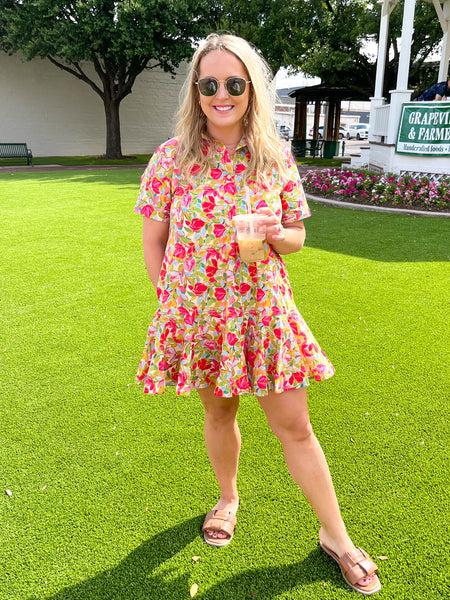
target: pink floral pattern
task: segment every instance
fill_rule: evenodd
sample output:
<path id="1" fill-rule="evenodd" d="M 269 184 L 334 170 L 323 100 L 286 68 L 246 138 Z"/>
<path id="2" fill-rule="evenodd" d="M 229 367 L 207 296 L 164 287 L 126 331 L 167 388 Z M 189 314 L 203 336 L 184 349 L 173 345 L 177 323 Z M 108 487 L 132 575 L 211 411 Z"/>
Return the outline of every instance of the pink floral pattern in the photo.
<path id="1" fill-rule="evenodd" d="M 175 385 L 177 394 L 189 394 L 191 390 L 213 385 L 216 395 L 228 397 L 248 393 L 262 396 L 271 391 L 279 392 L 308 385 L 310 379 L 319 381 L 331 377 L 334 369 L 296 308 L 285 265 L 281 257 L 266 243 L 266 259 L 249 265 L 240 261 L 232 220 L 235 215 L 246 211 L 243 175 L 250 158 L 245 140 L 241 140 L 235 153 L 231 157 L 223 145 L 215 142 L 214 162 L 208 175 L 199 175 L 199 167 L 194 167 L 190 181 L 183 178 L 175 163 L 177 140 L 172 138 L 157 149 L 142 177 L 140 192 L 135 211 L 146 217 L 170 223 L 169 238 L 157 289 L 159 307 L 151 323 L 137 375 L 138 382 L 144 382 L 144 392 L 154 394 L 165 393 L 167 385 Z M 268 205 L 282 220 L 284 224 L 303 219 L 310 215 L 297 169 L 291 154 L 286 149 L 286 160 L 289 168 L 288 177 L 283 181 L 274 169 L 270 172 L 270 185 L 264 187 L 250 180 L 247 185 L 253 211 Z"/>

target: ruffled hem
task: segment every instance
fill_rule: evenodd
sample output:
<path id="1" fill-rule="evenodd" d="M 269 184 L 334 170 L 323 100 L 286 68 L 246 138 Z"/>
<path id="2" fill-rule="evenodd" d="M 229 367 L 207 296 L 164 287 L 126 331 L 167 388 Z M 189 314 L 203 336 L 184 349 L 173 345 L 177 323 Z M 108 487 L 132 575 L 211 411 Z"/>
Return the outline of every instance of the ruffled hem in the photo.
<path id="1" fill-rule="evenodd" d="M 239 309 L 229 308 L 223 313 L 212 311 L 199 314 L 194 312 L 177 315 L 158 310 L 149 331 L 137 375 L 137 382 L 144 385 L 144 393 L 161 394 L 166 391 L 166 386 L 175 386 L 177 395 L 189 395 L 191 391 L 213 385 L 216 396 L 228 397 L 245 394 L 264 396 L 271 392 L 280 393 L 287 390 L 300 388 L 309 384 L 310 380 L 320 381 L 330 378 L 334 373 L 334 368 L 317 343 L 305 322 L 296 309 L 282 311 L 276 307 L 261 311 L 252 310 L 246 315 Z"/>

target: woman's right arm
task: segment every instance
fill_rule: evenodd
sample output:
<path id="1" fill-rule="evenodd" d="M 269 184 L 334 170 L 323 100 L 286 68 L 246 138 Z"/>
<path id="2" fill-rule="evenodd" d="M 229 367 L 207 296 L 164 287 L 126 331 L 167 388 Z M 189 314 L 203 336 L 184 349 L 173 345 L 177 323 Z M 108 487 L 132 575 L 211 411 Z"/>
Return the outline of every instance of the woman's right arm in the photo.
<path id="1" fill-rule="evenodd" d="M 156 220 L 147 217 L 143 217 L 143 242 L 144 260 L 149 277 L 156 291 L 165 252 L 167 242 L 169 234 L 169 223 Z"/>

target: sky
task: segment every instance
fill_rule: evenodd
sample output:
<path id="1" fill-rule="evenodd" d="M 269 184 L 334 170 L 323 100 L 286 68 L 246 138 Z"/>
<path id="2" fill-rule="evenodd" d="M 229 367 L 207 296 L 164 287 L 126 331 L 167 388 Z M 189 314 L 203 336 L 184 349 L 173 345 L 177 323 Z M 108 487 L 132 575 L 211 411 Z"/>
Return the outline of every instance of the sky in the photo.
<path id="1" fill-rule="evenodd" d="M 276 75 L 276 88 L 279 89 L 290 87 L 300 87 L 320 84 L 321 79 L 316 77 L 307 77 L 301 73 L 294 75 L 289 75 L 286 69 L 281 68 Z M 378 47 L 377 43 L 369 39 L 363 48 L 365 54 L 371 58 L 371 60 L 375 61 L 377 55 Z"/>
<path id="2" fill-rule="evenodd" d="M 279 89 L 290 87 L 300 87 L 314 85 L 319 84 L 321 80 L 320 78 L 316 78 L 306 77 L 304 74 L 300 73 L 296 75 L 288 75 L 287 70 L 282 68 L 278 72 L 276 75 L 276 88 Z"/>

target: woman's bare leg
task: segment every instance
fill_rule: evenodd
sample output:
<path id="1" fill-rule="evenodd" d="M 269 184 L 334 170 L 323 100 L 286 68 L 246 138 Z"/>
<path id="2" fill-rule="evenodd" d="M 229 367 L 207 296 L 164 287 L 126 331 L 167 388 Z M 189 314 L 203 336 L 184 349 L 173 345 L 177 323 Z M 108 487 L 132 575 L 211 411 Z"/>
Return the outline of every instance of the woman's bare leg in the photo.
<path id="1" fill-rule="evenodd" d="M 307 392 L 305 388 L 291 390 L 278 394 L 271 393 L 267 396 L 258 399 L 268 419 L 269 424 L 273 432 L 281 442 L 287 466 L 292 477 L 302 490 L 316 514 L 321 524 L 320 538 L 322 542 L 339 556 L 355 548 L 347 532 L 342 518 L 327 462 L 321 446 L 314 434 L 310 423 L 307 404 Z M 359 585 L 366 585 L 371 581 L 369 577 L 366 581 L 361 580 Z"/>
<path id="2" fill-rule="evenodd" d="M 236 418 L 239 402 L 239 397 L 225 398 L 214 395 L 212 386 L 198 390 L 204 409 L 205 416 L 204 425 L 204 434 L 206 447 L 209 459 L 219 485 L 221 493 L 219 500 L 214 509 L 227 510 L 236 515 L 239 503 L 237 487 L 237 476 L 239 457 L 241 445 L 241 437 Z M 207 532 L 212 537 L 223 539 L 228 536 L 221 532 Z"/>

